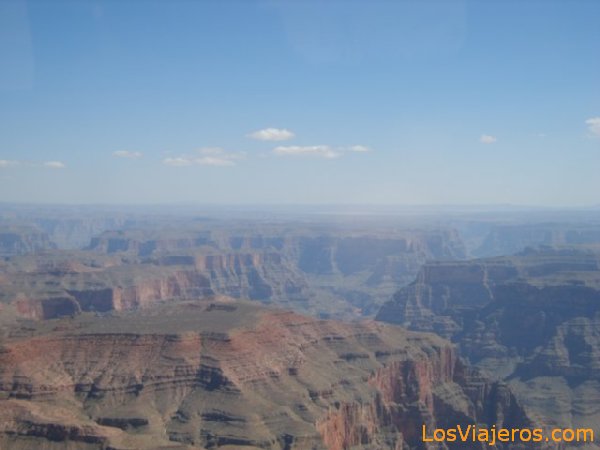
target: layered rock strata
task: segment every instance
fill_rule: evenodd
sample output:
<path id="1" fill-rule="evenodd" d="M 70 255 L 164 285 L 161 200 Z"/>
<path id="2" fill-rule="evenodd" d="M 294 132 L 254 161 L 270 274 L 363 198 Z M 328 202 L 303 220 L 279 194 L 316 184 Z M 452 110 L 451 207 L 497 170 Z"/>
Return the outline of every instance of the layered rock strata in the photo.
<path id="1" fill-rule="evenodd" d="M 245 303 L 221 301 L 204 304 L 165 305 L 140 312 L 101 318 L 86 313 L 73 319 L 43 322 L 26 329 L 14 327 L 0 345 L 0 446 L 17 449 L 32 448 L 143 449 L 147 448 L 266 449 L 424 449 L 420 428 L 484 422 L 501 426 L 531 426 L 531 422 L 503 384 L 485 380 L 462 365 L 448 341 L 375 322 L 352 324 L 318 320 L 284 311 L 269 310 Z M 450 443 L 440 448 L 484 448 L 479 444 L 459 445 Z"/>
<path id="2" fill-rule="evenodd" d="M 490 375 L 508 382 L 530 414 L 548 426 L 574 427 L 591 426 L 599 433 L 600 409 L 595 406 L 600 398 L 600 298 L 600 257 L 594 252 L 569 249 L 557 250 L 542 249 L 527 251 L 515 256 L 485 259 L 454 263 L 447 262 L 426 264 L 413 283 L 397 292 L 391 301 L 383 306 L 377 316 L 378 320 L 399 324 L 413 330 L 432 331 L 457 343 L 463 356 Z"/>
<path id="3" fill-rule="evenodd" d="M 465 255 L 457 234 L 448 231 L 400 232 L 390 235 L 374 235 L 346 232 L 338 236 L 310 231 L 303 234 L 296 230 L 278 235 L 280 227 L 267 233 L 242 231 L 189 231 L 181 230 L 121 232 L 106 233 L 94 240 L 89 251 L 62 251 L 12 258 L 0 266 L 0 303 L 10 304 L 22 316 L 41 319 L 77 314 L 83 311 L 105 312 L 144 307 L 157 302 L 221 295 L 275 304 L 319 316 L 352 318 L 371 315 L 402 281 L 417 273 L 419 265 L 429 258 L 459 258 Z"/>

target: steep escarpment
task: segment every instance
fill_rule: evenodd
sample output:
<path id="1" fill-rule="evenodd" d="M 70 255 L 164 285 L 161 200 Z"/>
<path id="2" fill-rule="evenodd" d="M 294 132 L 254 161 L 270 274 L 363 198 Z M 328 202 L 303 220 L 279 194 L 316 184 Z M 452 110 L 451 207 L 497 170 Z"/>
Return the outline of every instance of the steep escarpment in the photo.
<path id="1" fill-rule="evenodd" d="M 600 387 L 597 381 L 600 371 L 600 259 L 596 253 L 569 249 L 558 250 L 542 249 L 527 251 L 513 257 L 491 258 L 458 263 L 433 263 L 425 265 L 414 283 L 400 290 L 378 313 L 378 320 L 400 324 L 414 330 L 433 331 L 458 343 L 462 355 L 493 376 L 507 380 L 529 411 L 545 423 L 564 427 L 591 424 L 599 431 L 597 426 L 600 410 L 591 404 L 600 397 Z"/>
<path id="2" fill-rule="evenodd" d="M 379 234 L 360 231 L 344 231 L 337 235 L 330 229 L 303 229 L 297 225 L 290 229 L 279 226 L 256 230 L 184 229 L 145 230 L 108 232 L 93 240 L 89 251 L 58 251 L 9 259 L 0 268 L 0 303 L 9 304 L 22 316 L 41 319 L 77 314 L 83 311 L 103 312 L 144 307 L 157 302 L 222 295 L 274 304 L 323 317 L 352 318 L 372 315 L 383 301 L 403 282 L 417 273 L 419 265 L 429 258 L 455 259 L 464 256 L 464 250 L 457 234 L 449 230 L 383 232 Z"/>
<path id="3" fill-rule="evenodd" d="M 12 205 L 2 204 L 0 208 L 0 228 L 9 227 L 19 231 L 33 229 L 43 232 L 53 247 L 64 249 L 78 249 L 88 245 L 91 238 L 107 230 L 126 229 L 135 226 L 142 226 L 150 221 L 160 221 L 165 219 L 156 214 L 150 215 L 144 213 L 137 208 L 99 207 L 82 206 L 38 205 Z M 30 249 L 27 254 L 35 253 L 35 249 Z"/>
<path id="4" fill-rule="evenodd" d="M 303 284 L 310 287 L 310 297 L 318 296 L 334 308 L 305 308 L 304 311 L 327 315 L 372 315 L 381 303 L 393 293 L 397 286 L 409 282 L 424 262 L 431 259 L 459 259 L 465 257 L 465 248 L 457 232 L 450 229 L 394 230 L 367 231 L 360 229 L 337 230 L 331 227 L 309 227 L 296 224 L 284 226 L 263 226 L 251 231 L 247 229 L 164 230 L 116 232 L 107 232 L 92 240 L 90 250 L 107 254 L 126 254 L 141 258 L 164 260 L 164 255 L 168 255 L 172 261 L 216 255 L 226 259 L 237 254 L 267 254 L 279 258 L 280 272 L 293 273 L 295 278 L 302 278 Z"/>
<path id="5" fill-rule="evenodd" d="M 506 386 L 488 381 L 462 365 L 448 341 L 375 322 L 352 324 L 318 320 L 284 311 L 269 310 L 245 303 L 224 301 L 202 304 L 194 303 L 163 306 L 101 318 L 86 313 L 74 319 L 42 322 L 27 328 L 14 327 L 0 345 L 0 444 L 14 448 L 139 448 L 156 448 L 375 449 L 423 449 L 420 433 L 422 425 L 467 424 L 480 423 L 527 426 L 532 424 Z M 448 448 L 466 448 L 450 444 Z"/>
<path id="6" fill-rule="evenodd" d="M 457 232 L 451 229 L 428 228 L 418 229 L 387 229 L 370 231 L 359 228 L 340 230 L 330 226 L 308 226 L 300 224 L 288 224 L 278 226 L 268 225 L 231 228 L 210 227 L 206 226 L 202 229 L 184 228 L 175 230 L 167 228 L 162 229 L 115 231 L 106 232 L 92 239 L 90 249 L 105 253 L 129 252 L 141 256 L 165 253 L 174 253 L 194 248 L 217 249 L 223 251 L 249 251 L 264 250 L 279 251 L 284 255 L 295 260 L 298 266 L 309 273 L 314 272 L 319 273 L 338 272 L 345 275 L 356 273 L 371 267 L 383 257 L 406 254 L 414 254 L 437 259 L 454 259 L 466 256 L 464 246 Z"/>
<path id="7" fill-rule="evenodd" d="M 434 331 L 449 338 L 461 336 L 481 318 L 480 311 L 495 317 L 493 313 L 497 309 L 515 315 L 509 320 L 529 320 L 529 315 L 522 313 L 546 310 L 558 313 L 543 321 L 552 329 L 560 318 L 576 317 L 593 313 L 596 306 L 596 297 L 600 290 L 600 259 L 596 253 L 569 249 L 558 250 L 542 249 L 527 251 L 515 256 L 455 262 L 432 262 L 424 265 L 414 282 L 398 291 L 393 298 L 382 307 L 377 316 L 380 320 L 404 325 L 412 329 Z M 506 344 L 511 345 L 520 340 L 518 333 L 503 333 L 503 339 L 513 339 Z M 532 346 L 548 334 L 542 333 Z"/>
<path id="8" fill-rule="evenodd" d="M 50 240 L 47 234 L 42 230 L 38 228 L 29 226 L 8 226 L 0 224 L 0 256 L 8 256 L 29 254 L 51 249 L 56 247 Z"/>
<path id="9" fill-rule="evenodd" d="M 277 301 L 281 303 L 298 301 L 298 309 L 311 301 L 306 292 L 306 281 L 291 268 L 285 266 L 277 253 L 246 253 L 178 256 L 170 255 L 143 262 L 119 257 L 98 255 L 84 252 L 72 252 L 16 259 L 0 268 L 1 302 L 13 306 L 21 316 L 36 319 L 45 319 L 78 314 L 85 311 L 102 312 L 129 310 L 147 307 L 159 302 L 187 299 L 205 298 L 216 294 L 265 302 Z"/>
<path id="10" fill-rule="evenodd" d="M 588 224 L 555 222 L 518 224 L 504 224 L 492 226 L 480 245 L 473 252 L 474 256 L 483 257 L 511 255 L 521 251 L 528 247 L 534 247 L 542 245 L 555 247 L 566 246 L 600 246 L 600 225 L 595 220 Z"/>
<path id="11" fill-rule="evenodd" d="M 131 228 L 141 222 L 139 217 L 133 217 L 122 214 L 115 214 L 111 217 L 103 216 L 86 215 L 76 217 L 67 215 L 66 217 L 39 216 L 31 219 L 34 224 L 44 230 L 51 240 L 58 248 L 65 249 L 78 249 L 89 245 L 90 239 L 95 236 L 108 230 Z"/>

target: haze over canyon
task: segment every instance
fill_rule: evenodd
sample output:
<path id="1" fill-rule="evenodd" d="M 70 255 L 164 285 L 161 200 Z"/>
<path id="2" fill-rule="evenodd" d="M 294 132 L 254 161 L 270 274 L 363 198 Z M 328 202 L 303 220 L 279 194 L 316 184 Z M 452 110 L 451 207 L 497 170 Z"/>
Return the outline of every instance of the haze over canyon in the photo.
<path id="1" fill-rule="evenodd" d="M 493 208 L 464 211 L 412 210 L 326 213 L 311 210 L 243 211 L 234 209 L 176 210 L 165 208 L 142 208 L 131 210 L 63 207 L 59 212 L 17 205 L 3 207 L 0 217 L 0 399 L 2 419 L 0 443 L 7 448 L 172 449 L 424 449 L 431 445 L 422 441 L 421 426 L 440 427 L 475 424 L 502 427 L 590 427 L 598 434 L 600 387 L 597 380 L 600 329 L 597 304 L 600 297 L 600 213 L 596 211 L 499 211 Z M 464 443 L 445 442 L 442 448 L 466 448 Z M 544 441 L 539 448 L 566 448 Z M 526 444 L 517 442 L 496 447 L 517 448 Z M 466 447 L 483 448 L 479 442 Z"/>

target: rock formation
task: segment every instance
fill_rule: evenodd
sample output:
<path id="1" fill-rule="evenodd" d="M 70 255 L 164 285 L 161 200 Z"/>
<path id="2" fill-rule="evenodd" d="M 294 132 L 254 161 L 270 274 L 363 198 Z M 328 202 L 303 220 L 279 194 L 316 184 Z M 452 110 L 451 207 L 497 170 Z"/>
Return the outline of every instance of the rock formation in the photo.
<path id="1" fill-rule="evenodd" d="M 163 305 L 140 311 L 100 317 L 89 313 L 73 318 L 12 327 L 0 346 L 0 444 L 2 448 L 165 449 L 245 449 L 425 449 L 420 433 L 423 423 L 430 427 L 482 423 L 504 426 L 530 426 L 531 422 L 503 383 L 488 381 L 462 365 L 450 343 L 432 335 L 419 334 L 377 322 L 346 324 L 226 300 Z M 438 448 L 484 448 L 454 444 Z"/>
<path id="2" fill-rule="evenodd" d="M 107 311 L 144 307 L 157 302 L 204 297 L 216 294 L 274 304 L 324 317 L 355 317 L 372 315 L 376 309 L 402 282 L 417 273 L 419 265 L 429 258 L 459 258 L 464 256 L 464 249 L 456 233 L 447 230 L 390 232 L 380 235 L 354 231 L 335 236 L 330 231 L 300 230 L 296 227 L 285 233 L 281 227 L 266 227 L 262 230 L 146 230 L 107 232 L 94 239 L 88 251 L 63 251 L 12 258 L 0 267 L 0 303 L 10 304 L 22 316 L 41 319 L 77 314 L 83 311 Z"/>
<path id="3" fill-rule="evenodd" d="M 510 255 L 517 253 L 528 247 L 549 246 L 553 247 L 568 246 L 587 246 L 600 244 L 600 225 L 595 221 L 589 224 L 557 222 L 494 225 L 477 248 L 473 252 L 473 256 L 484 257 Z"/>
<path id="4" fill-rule="evenodd" d="M 413 283 L 397 292 L 391 301 L 383 306 L 377 316 L 378 320 L 404 325 L 412 330 L 433 331 L 458 343 L 462 355 L 489 375 L 507 381 L 529 413 L 548 426 L 572 427 L 589 425 L 600 433 L 600 410 L 596 406 L 600 397 L 600 338 L 600 257 L 595 252 L 572 249 L 544 249 L 528 250 L 516 256 L 492 258 L 461 262 L 442 262 L 426 264 Z"/>
<path id="5" fill-rule="evenodd" d="M 7 256 L 31 254 L 51 249 L 56 247 L 50 240 L 47 234 L 35 227 L 25 226 L 13 227 L 15 226 L 0 226 L 0 256 Z"/>

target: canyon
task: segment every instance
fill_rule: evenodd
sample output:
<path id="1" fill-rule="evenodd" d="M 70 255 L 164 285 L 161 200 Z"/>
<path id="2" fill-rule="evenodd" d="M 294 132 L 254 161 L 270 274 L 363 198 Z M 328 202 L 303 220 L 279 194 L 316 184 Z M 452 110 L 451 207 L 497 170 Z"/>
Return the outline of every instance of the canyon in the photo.
<path id="1" fill-rule="evenodd" d="M 423 443 L 419 432 L 424 423 L 428 428 L 475 424 L 515 427 L 592 427 L 598 434 L 600 389 L 597 381 L 600 358 L 600 264 L 597 222 L 538 222 L 456 214 L 443 221 L 436 217 L 390 217 L 248 216 L 237 212 L 212 216 L 121 212 L 112 214 L 84 211 L 81 218 L 29 211 L 25 214 L 0 213 L 0 447 L 20 449 L 241 449 L 416 450 L 484 448 L 477 443 Z M 498 448 L 523 449 L 520 443 Z"/>
<path id="2" fill-rule="evenodd" d="M 548 427 L 592 427 L 598 434 L 600 419 L 600 386 L 598 382 L 600 358 L 600 255 L 595 251 L 572 248 L 558 249 L 543 247 L 524 251 L 514 256 L 479 259 L 459 262 L 439 262 L 425 264 L 413 283 L 399 290 L 390 301 L 383 305 L 377 316 L 378 320 L 398 324 L 412 330 L 433 332 L 456 343 L 462 357 L 489 377 L 506 382 L 530 415 Z"/>
<path id="3" fill-rule="evenodd" d="M 213 295 L 223 295 L 277 305 L 322 317 L 349 318 L 373 315 L 381 304 L 390 297 L 397 287 L 411 279 L 426 260 L 464 258 L 465 250 L 456 232 L 452 230 L 399 230 L 380 233 L 358 230 L 335 231 L 330 228 L 298 227 L 289 230 L 285 227 L 263 225 L 259 230 L 237 229 L 194 229 L 124 230 L 105 232 L 94 238 L 85 250 L 59 250 L 11 257 L 0 265 L 0 301 L 22 316 L 41 319 L 77 314 L 83 311 L 101 312 L 138 308 L 162 301 L 197 298 Z"/>
<path id="4" fill-rule="evenodd" d="M 121 312 L 101 319 L 88 312 L 71 319 L 54 319 L 13 328 L 0 342 L 0 442 L 3 448 L 160 449 L 350 449 L 425 449 L 419 433 L 422 425 L 435 426 L 483 423 L 500 426 L 529 426 L 533 423 L 504 384 L 487 380 L 461 362 L 451 344 L 443 339 L 372 321 L 350 324 L 314 318 L 222 297 L 200 301 L 162 305 L 135 312 Z M 450 443 L 442 448 L 483 448 L 480 444 L 467 446 Z"/>

